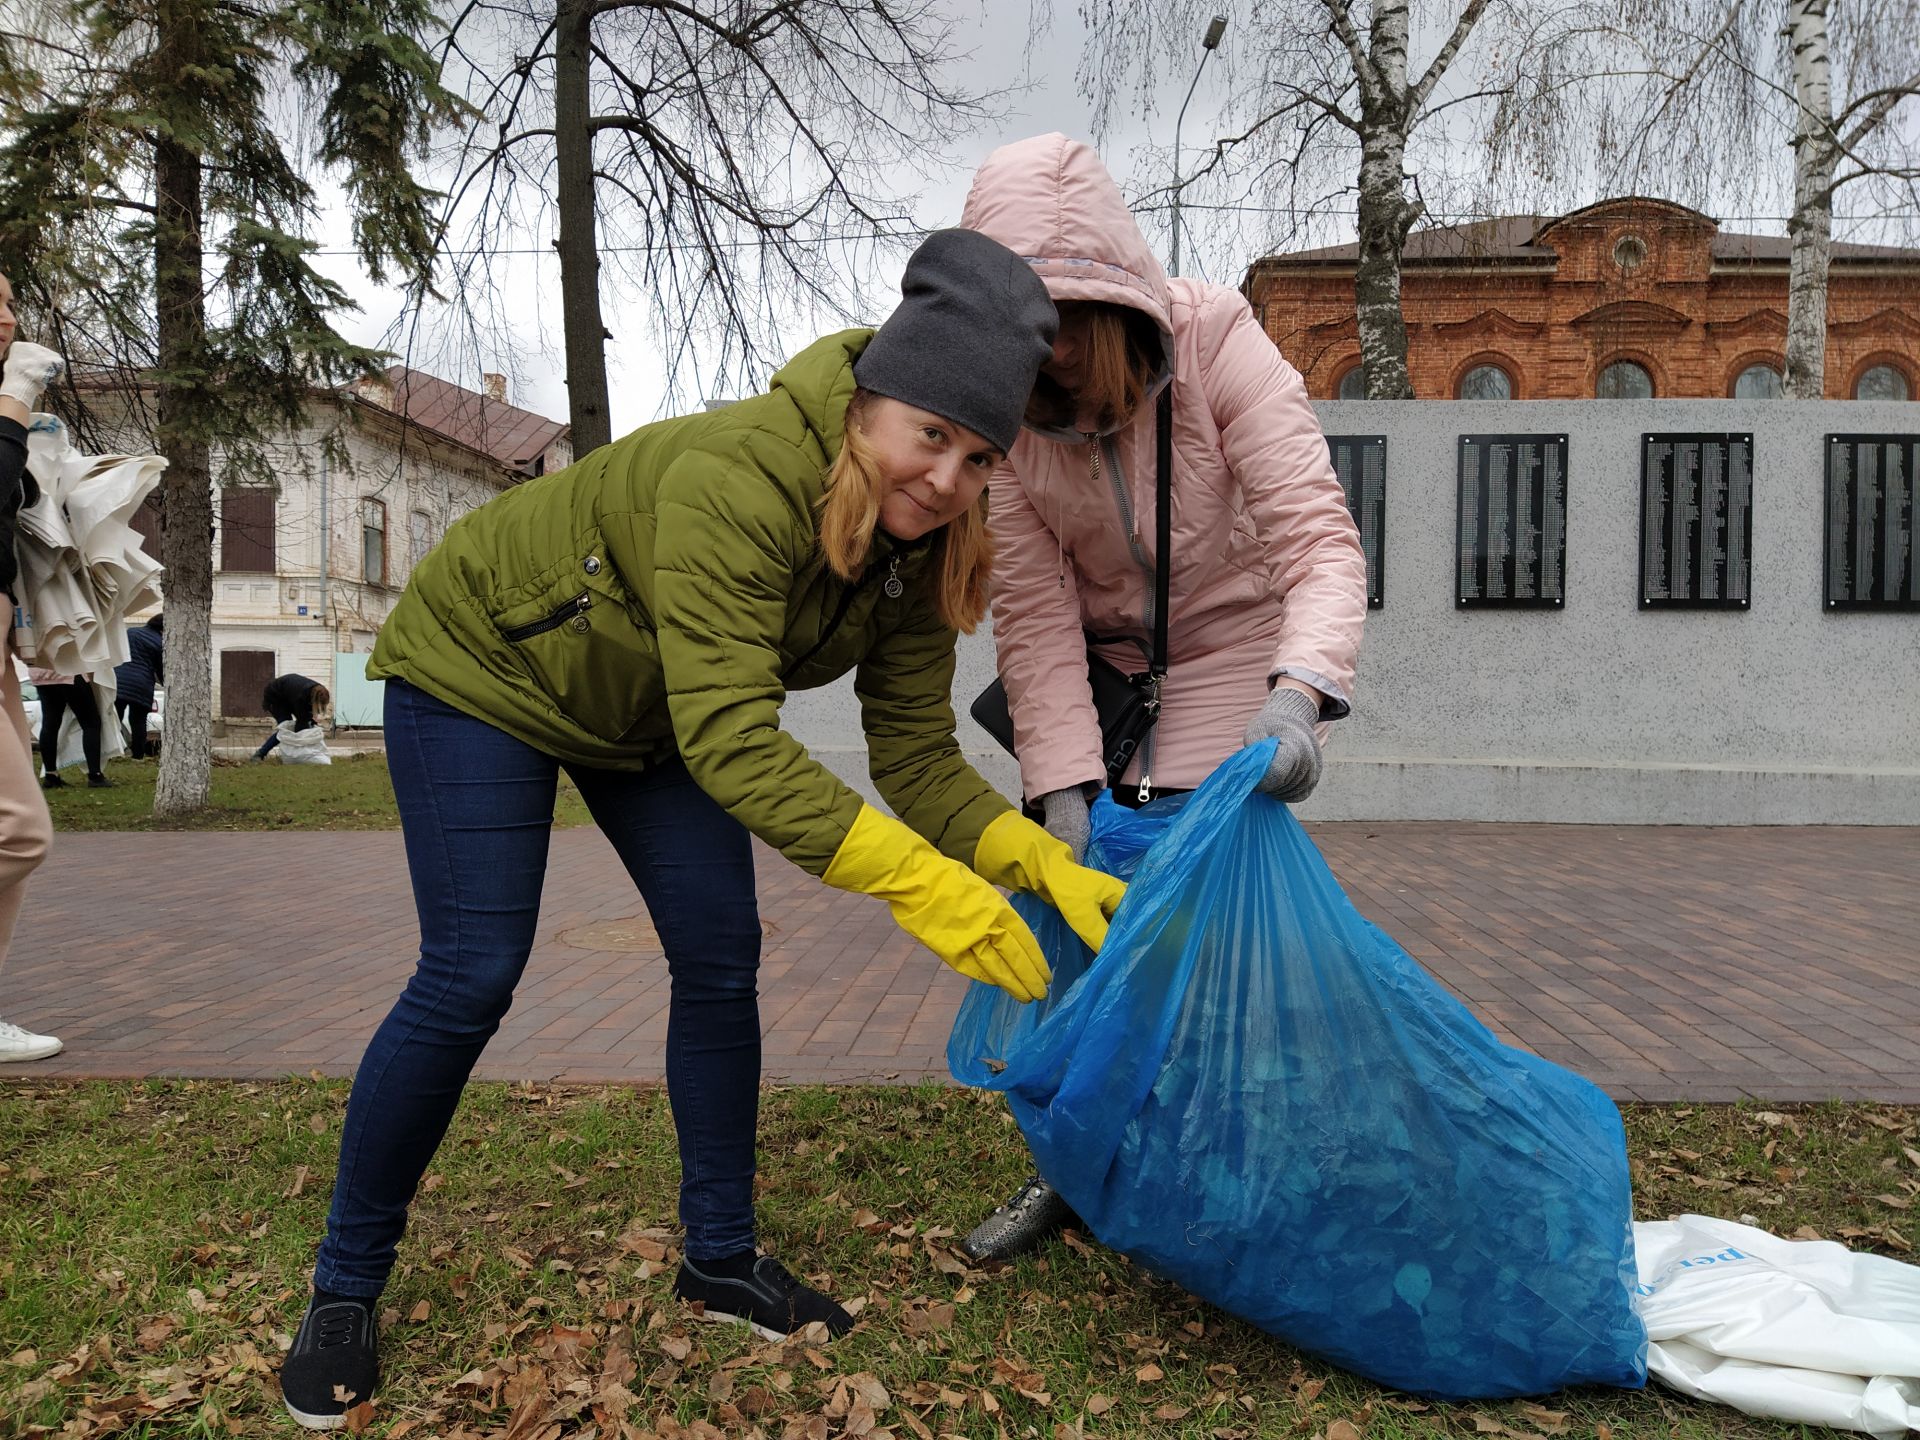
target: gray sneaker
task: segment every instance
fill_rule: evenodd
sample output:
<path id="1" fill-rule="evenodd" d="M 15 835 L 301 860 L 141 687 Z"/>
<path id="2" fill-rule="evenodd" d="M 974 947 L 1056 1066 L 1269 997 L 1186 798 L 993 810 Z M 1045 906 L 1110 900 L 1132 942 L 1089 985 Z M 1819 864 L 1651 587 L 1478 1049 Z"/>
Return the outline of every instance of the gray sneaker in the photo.
<path id="1" fill-rule="evenodd" d="M 978 1225 L 960 1242 L 963 1252 L 978 1263 L 1006 1261 L 1035 1249 L 1041 1242 L 1079 1220 L 1058 1192 L 1036 1173 L 1020 1186 L 1015 1195 Z"/>

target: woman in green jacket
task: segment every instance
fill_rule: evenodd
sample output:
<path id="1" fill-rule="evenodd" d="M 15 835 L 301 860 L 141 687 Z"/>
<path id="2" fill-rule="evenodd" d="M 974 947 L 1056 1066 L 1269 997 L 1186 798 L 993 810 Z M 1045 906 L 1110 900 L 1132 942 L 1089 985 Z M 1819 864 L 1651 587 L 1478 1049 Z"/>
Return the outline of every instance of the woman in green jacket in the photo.
<path id="1" fill-rule="evenodd" d="M 818 341 L 776 373 L 769 392 L 719 411 L 660 422 L 501 496 L 450 528 L 384 626 L 369 673 L 386 678 L 386 744 L 423 934 L 417 972 L 374 1037 L 355 1077 L 313 1297 L 280 1377 L 289 1412 L 310 1428 L 332 1428 L 377 1385 L 373 1314 L 414 1194 L 478 1056 L 505 1013 L 533 943 L 559 769 L 565 768 L 637 884 L 663 943 L 672 982 L 665 1070 L 681 1151 L 684 1257 L 675 1293 L 775 1337 L 817 1320 L 838 1334 L 853 1323 L 844 1309 L 756 1251 L 752 1195 L 761 1042 L 754 982 L 761 941 L 749 840 L 754 834 L 832 886 L 884 898 L 899 924 L 960 972 L 1036 999 L 1051 978 L 1036 942 L 993 885 L 1041 894 L 1097 946 L 1122 891 L 1016 812 L 961 759 L 950 697 L 956 635 L 982 618 L 989 564 L 983 486 L 1011 443 L 1057 323 L 1046 289 L 1019 257 L 983 235 L 958 229 L 932 235 L 908 263 L 901 305 L 877 332 L 850 331 Z M 786 692 L 823 685 L 853 670 L 875 785 L 900 820 L 868 807 L 779 727 Z"/>

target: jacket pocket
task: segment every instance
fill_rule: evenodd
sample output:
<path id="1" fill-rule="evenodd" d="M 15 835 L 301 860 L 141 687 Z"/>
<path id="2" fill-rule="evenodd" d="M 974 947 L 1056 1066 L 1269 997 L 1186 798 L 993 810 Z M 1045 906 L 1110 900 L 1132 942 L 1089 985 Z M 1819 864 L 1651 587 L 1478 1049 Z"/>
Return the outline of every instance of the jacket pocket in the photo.
<path id="1" fill-rule="evenodd" d="M 613 742 L 637 739 L 668 727 L 656 637 L 635 615 L 625 589 L 603 556 L 591 553 L 565 570 L 541 600 L 495 617 L 499 635 L 537 689 L 545 694 L 561 714 L 598 739 Z"/>

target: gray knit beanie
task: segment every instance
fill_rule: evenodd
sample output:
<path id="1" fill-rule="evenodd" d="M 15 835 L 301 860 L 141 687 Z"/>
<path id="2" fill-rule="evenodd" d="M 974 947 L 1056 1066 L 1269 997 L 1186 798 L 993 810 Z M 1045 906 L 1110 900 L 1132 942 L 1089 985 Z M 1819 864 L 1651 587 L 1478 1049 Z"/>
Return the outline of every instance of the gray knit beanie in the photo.
<path id="1" fill-rule="evenodd" d="M 1049 358 L 1059 319 L 1043 282 L 1020 256 L 980 232 L 949 228 L 929 235 L 909 260 L 902 279 L 903 299 L 854 364 L 855 381 L 863 388 L 941 416 L 980 435 L 1003 452 L 1012 448 L 1040 367 Z"/>

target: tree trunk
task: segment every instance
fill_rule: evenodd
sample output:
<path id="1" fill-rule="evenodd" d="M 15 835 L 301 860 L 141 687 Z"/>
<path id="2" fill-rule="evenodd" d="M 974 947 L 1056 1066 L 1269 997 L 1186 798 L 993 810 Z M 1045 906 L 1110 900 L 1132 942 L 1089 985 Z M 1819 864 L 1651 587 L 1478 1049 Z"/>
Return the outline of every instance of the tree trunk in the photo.
<path id="1" fill-rule="evenodd" d="M 1421 208 L 1405 199 L 1404 154 L 1412 101 L 1407 70 L 1409 16 L 1407 0 L 1377 0 L 1370 20 L 1367 64 L 1357 64 L 1362 123 L 1357 226 L 1359 251 L 1355 277 L 1357 318 L 1365 391 L 1368 399 L 1415 399 L 1407 368 L 1407 337 L 1402 304 L 1401 268 L 1405 239 Z"/>
<path id="2" fill-rule="evenodd" d="M 554 103 L 556 136 L 558 240 L 561 274 L 562 311 L 573 452 L 578 457 L 611 441 L 604 339 L 606 334 L 600 303 L 589 91 L 591 12 L 589 0 L 560 0 L 556 18 Z"/>
<path id="3" fill-rule="evenodd" d="M 1827 337 L 1827 296 L 1831 235 L 1833 178 L 1838 156 L 1832 125 L 1832 101 L 1828 45 L 1827 0 L 1790 0 L 1788 29 L 1797 112 L 1794 140 L 1795 172 L 1794 212 L 1788 224 L 1791 243 L 1785 388 L 1787 398 L 1816 399 L 1825 397 L 1824 366 Z"/>
<path id="4" fill-rule="evenodd" d="M 1407 368 L 1408 340 L 1402 307 L 1401 266 L 1405 238 L 1422 207 L 1407 201 L 1404 191 L 1404 139 L 1397 129 L 1372 126 L 1363 137 L 1358 208 L 1359 257 L 1355 277 L 1357 320 L 1367 399 L 1415 399 Z"/>
<path id="5" fill-rule="evenodd" d="M 189 405 L 180 394 L 181 378 L 197 368 L 205 339 L 202 237 L 202 166 L 198 153 L 167 138 L 156 144 L 155 183 L 157 214 L 155 249 L 156 316 L 161 377 L 157 397 L 157 445 L 170 462 L 163 481 L 161 554 L 166 623 L 164 651 L 167 699 L 154 808 L 156 817 L 177 816 L 200 810 L 208 802 L 211 764 L 211 633 L 212 514 L 209 448 L 189 420 Z M 171 50 L 170 37 L 163 28 L 160 45 Z"/>

